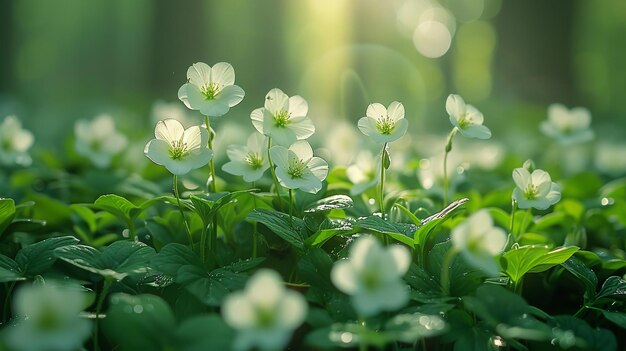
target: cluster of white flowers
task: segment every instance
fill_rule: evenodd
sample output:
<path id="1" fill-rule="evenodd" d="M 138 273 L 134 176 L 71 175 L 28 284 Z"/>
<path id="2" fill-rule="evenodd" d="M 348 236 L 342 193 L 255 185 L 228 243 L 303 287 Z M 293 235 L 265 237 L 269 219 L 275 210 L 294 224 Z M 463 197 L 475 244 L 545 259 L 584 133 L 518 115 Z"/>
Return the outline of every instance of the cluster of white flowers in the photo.
<path id="1" fill-rule="evenodd" d="M 27 152 L 34 142 L 34 138 L 31 132 L 23 129 L 20 121 L 14 116 L 8 116 L 0 124 L 0 165 L 15 165 L 26 166 L 31 163 L 31 159 Z"/>
<path id="2" fill-rule="evenodd" d="M 104 114 L 96 117 L 93 121 L 79 120 L 74 127 L 76 139 L 75 140 L 75 149 L 79 154 L 88 158 L 96 167 L 105 168 L 109 166 L 114 156 L 126 148 L 128 142 L 126 137 L 122 134 L 116 131 L 113 118 L 108 115 Z"/>
<path id="3" fill-rule="evenodd" d="M 81 287 L 66 284 L 62 285 L 51 282 L 23 286 L 16 291 L 13 301 L 13 310 L 16 317 L 11 324 L 5 331 L 5 340 L 10 349 L 24 351 L 49 350 L 68 351 L 81 349 L 84 342 L 91 334 L 92 324 L 90 320 L 79 315 L 88 303 L 88 299 Z"/>

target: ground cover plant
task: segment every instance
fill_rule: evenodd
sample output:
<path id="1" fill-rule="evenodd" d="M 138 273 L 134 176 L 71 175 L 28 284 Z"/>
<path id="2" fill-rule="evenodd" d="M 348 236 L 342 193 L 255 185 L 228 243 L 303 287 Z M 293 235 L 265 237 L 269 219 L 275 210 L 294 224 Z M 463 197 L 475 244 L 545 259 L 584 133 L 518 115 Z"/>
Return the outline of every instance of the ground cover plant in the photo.
<path id="1" fill-rule="evenodd" d="M 489 118 L 457 94 L 450 94 L 438 117 L 450 120 L 450 133 L 442 146 L 442 162 L 419 159 L 414 150 L 396 150 L 395 145 L 407 132 L 411 114 L 400 101 L 373 102 L 363 108 L 363 116 L 354 127 L 379 146 L 376 154 L 363 153 L 348 167 L 330 165 L 307 140 L 316 133 L 314 116 L 309 116 L 307 98 L 274 88 L 264 96 L 257 92 L 247 94 L 235 82 L 235 70 L 229 63 L 192 63 L 178 92 L 179 104 L 192 111 L 193 123 L 186 126 L 175 118 L 164 118 L 154 124 L 154 137 L 131 160 L 148 159 L 152 162 L 138 172 L 131 172 L 121 156 L 132 152 L 130 136 L 117 131 L 113 119 L 105 115 L 75 124 L 74 142 L 67 145 L 75 157 L 65 161 L 43 151 L 34 163 L 29 153 L 34 137 L 15 116 L 5 117 L 0 126 L 0 195 L 0 272 L 2 311 L 1 347 L 10 350 L 281 350 L 377 349 L 382 350 L 615 350 L 625 347 L 626 305 L 625 255 L 626 180 L 591 170 L 573 172 L 544 160 L 525 160 L 513 155 L 489 170 L 471 166 L 465 147 L 477 139 L 490 140 Z M 535 132 L 563 145 L 585 144 L 594 138 L 589 110 L 554 104 L 546 112 L 546 119 Z M 249 118 L 256 132 L 227 146 L 227 160 L 216 161 L 213 141 L 221 134 L 220 121 L 245 98 L 259 101 Z M 403 164 L 392 168 L 392 160 L 402 154 Z M 426 167 L 436 176 L 422 174 Z"/>

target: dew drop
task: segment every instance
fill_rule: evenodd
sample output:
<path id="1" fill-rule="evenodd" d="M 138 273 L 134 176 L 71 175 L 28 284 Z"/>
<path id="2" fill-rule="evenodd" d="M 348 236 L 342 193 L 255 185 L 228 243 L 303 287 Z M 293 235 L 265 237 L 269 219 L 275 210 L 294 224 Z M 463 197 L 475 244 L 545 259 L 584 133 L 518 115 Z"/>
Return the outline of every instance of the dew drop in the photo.
<path id="1" fill-rule="evenodd" d="M 138 314 L 141 314 L 142 313 L 144 309 L 142 305 L 136 305 L 133 307 L 133 311 Z"/>

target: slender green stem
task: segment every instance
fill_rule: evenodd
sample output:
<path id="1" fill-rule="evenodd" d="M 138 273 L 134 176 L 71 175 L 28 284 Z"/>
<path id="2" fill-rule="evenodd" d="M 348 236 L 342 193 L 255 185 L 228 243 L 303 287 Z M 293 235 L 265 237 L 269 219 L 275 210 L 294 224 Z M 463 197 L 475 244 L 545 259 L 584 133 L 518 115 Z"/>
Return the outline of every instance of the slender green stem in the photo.
<path id="1" fill-rule="evenodd" d="M 452 141 L 458 130 L 455 126 L 450 133 L 448 137 L 445 149 L 443 164 L 443 188 L 444 194 L 443 198 L 444 202 L 444 206 L 448 204 L 448 192 L 449 184 L 447 166 L 447 160 L 449 152 L 452 150 Z"/>
<path id="2" fill-rule="evenodd" d="M 529 208 L 526 213 L 526 214 L 523 219 L 519 229 L 518 236 L 519 237 L 523 234 L 522 231 L 525 231 L 528 220 L 528 218 L 532 218 L 532 208 Z"/>
<path id="3" fill-rule="evenodd" d="M 517 282 L 511 281 L 511 291 L 518 295 L 520 295 L 522 294 L 523 286 L 523 277 L 516 281 Z"/>
<path id="4" fill-rule="evenodd" d="M 515 236 L 514 234 L 514 230 L 515 218 L 517 207 L 518 209 L 517 202 L 514 200 L 512 200 L 512 207 L 510 221 L 510 228 L 509 232 L 513 235 Z"/>
<path id="5" fill-rule="evenodd" d="M 588 307 L 585 305 L 584 305 L 572 316 L 580 318 L 586 311 Z"/>
<path id="6" fill-rule="evenodd" d="M 98 329 L 101 309 L 104 301 L 112 284 L 112 281 L 105 279 L 104 284 L 97 301 L 96 308 L 96 316 L 94 324 L 93 347 L 94 350 L 96 351 L 100 350 L 98 338 L 99 338 L 99 333 Z"/>
<path id="7" fill-rule="evenodd" d="M 3 309 L 2 319 L 3 323 L 7 321 L 8 319 L 8 312 L 11 298 L 13 290 L 16 284 L 16 281 L 14 281 L 9 284 L 4 284 L 9 287 L 6 290 L 6 294 Z"/>
<path id="8" fill-rule="evenodd" d="M 363 337 L 363 334 L 365 334 L 367 330 L 367 327 L 366 322 L 364 318 L 359 318 L 359 323 L 361 326 L 362 333 L 359 337 L 359 351 L 367 351 L 368 349 L 368 343 L 366 342 L 366 338 Z"/>
<path id="9" fill-rule="evenodd" d="M 252 247 L 252 258 L 256 258 L 257 257 L 258 245 L 258 241 L 257 222 L 255 221 L 252 222 L 253 229 L 252 240 L 253 240 Z M 253 193 L 252 195 L 253 199 L 253 206 L 255 210 L 257 207 L 256 201 L 256 197 Z M 255 183 L 254 181 L 253 184 L 253 188 L 256 188 Z"/>
<path id="10" fill-rule="evenodd" d="M 384 193 L 385 171 L 384 159 L 387 146 L 387 143 L 384 143 L 381 153 L 381 164 L 380 173 L 379 196 L 379 203 L 381 215 L 381 219 L 385 220 L 385 212 Z"/>
<path id="11" fill-rule="evenodd" d="M 217 193 L 214 157 L 213 156 L 209 162 L 210 174 L 209 181 L 207 181 L 207 192 L 212 193 Z M 209 116 L 205 116 L 205 122 L 206 128 L 209 134 L 208 147 L 209 149 L 213 150 L 213 139 L 214 137 L 211 129 Z"/>
<path id="12" fill-rule="evenodd" d="M 271 147 L 271 141 L 272 143 L 271 137 L 268 137 L 267 154 L 268 152 L 268 160 L 273 181 L 276 194 L 276 198 L 278 199 L 279 205 L 280 210 L 282 211 L 282 204 L 280 196 L 280 187 L 275 171 L 274 163 L 273 163 L 270 152 L 269 151 Z"/>
<path id="13" fill-rule="evenodd" d="M 451 264 L 457 253 L 457 251 L 455 248 L 451 248 L 446 254 L 444 258 L 442 266 L 441 279 L 441 286 L 443 292 L 446 296 L 450 294 L 450 276 L 449 278 L 450 268 Z"/>
<path id="14" fill-rule="evenodd" d="M 185 229 L 187 233 L 189 240 L 190 246 L 193 251 L 193 239 L 191 233 L 190 228 L 185 215 L 183 209 L 180 199 L 180 196 L 178 188 L 178 180 L 177 175 L 173 175 L 173 188 L 174 194 L 176 198 L 179 211 L 184 223 Z"/>
<path id="15" fill-rule="evenodd" d="M 289 202 L 290 200 L 289 208 L 290 222 L 293 227 L 293 210 L 294 204 L 293 193 L 293 189 L 289 189 Z"/>

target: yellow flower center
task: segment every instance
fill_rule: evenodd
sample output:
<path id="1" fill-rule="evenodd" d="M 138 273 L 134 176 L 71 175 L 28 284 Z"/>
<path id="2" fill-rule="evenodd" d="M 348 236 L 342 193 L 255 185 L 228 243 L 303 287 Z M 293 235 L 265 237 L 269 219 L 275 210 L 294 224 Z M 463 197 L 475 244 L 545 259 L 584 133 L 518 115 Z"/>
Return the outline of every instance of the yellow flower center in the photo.
<path id="1" fill-rule="evenodd" d="M 206 100 L 213 100 L 222 88 L 216 83 L 210 83 L 209 85 L 202 88 L 201 91 L 204 96 Z"/>
<path id="2" fill-rule="evenodd" d="M 524 190 L 524 197 L 529 200 L 533 200 L 537 198 L 538 193 L 538 189 L 537 186 L 531 183 Z"/>
<path id="3" fill-rule="evenodd" d="M 384 117 L 380 116 L 382 117 L 378 119 L 376 123 L 376 127 L 379 133 L 383 134 L 384 135 L 390 135 L 394 130 L 396 126 L 395 122 L 391 120 L 388 116 Z"/>
<path id="4" fill-rule="evenodd" d="M 459 123 L 459 128 L 464 129 L 473 124 L 475 124 L 474 123 L 471 117 L 466 113 L 462 115 L 458 123 Z"/>
<path id="5" fill-rule="evenodd" d="M 302 178 L 304 174 L 305 168 L 306 170 L 306 165 L 303 160 L 297 159 L 298 158 L 293 158 L 288 161 L 287 174 L 293 179 L 298 178 Z"/>
<path id="6" fill-rule="evenodd" d="M 287 126 L 290 122 L 290 117 L 291 117 L 288 111 L 282 110 L 273 116 L 274 122 L 275 127 L 283 128 Z"/>
<path id="7" fill-rule="evenodd" d="M 377 271 L 369 269 L 364 272 L 363 272 L 361 277 L 362 279 L 363 285 L 369 290 L 373 290 L 377 288 L 380 284 L 381 278 Z"/>
<path id="8" fill-rule="evenodd" d="M 263 158 L 259 153 L 255 152 L 250 152 L 246 155 L 245 160 L 245 162 L 252 168 L 256 170 L 257 169 L 262 168 L 264 159 Z"/>
<path id="9" fill-rule="evenodd" d="M 171 143 L 169 150 L 170 158 L 174 160 L 180 160 L 187 156 L 190 152 L 187 148 L 187 144 L 182 141 L 182 140 L 178 140 Z"/>

